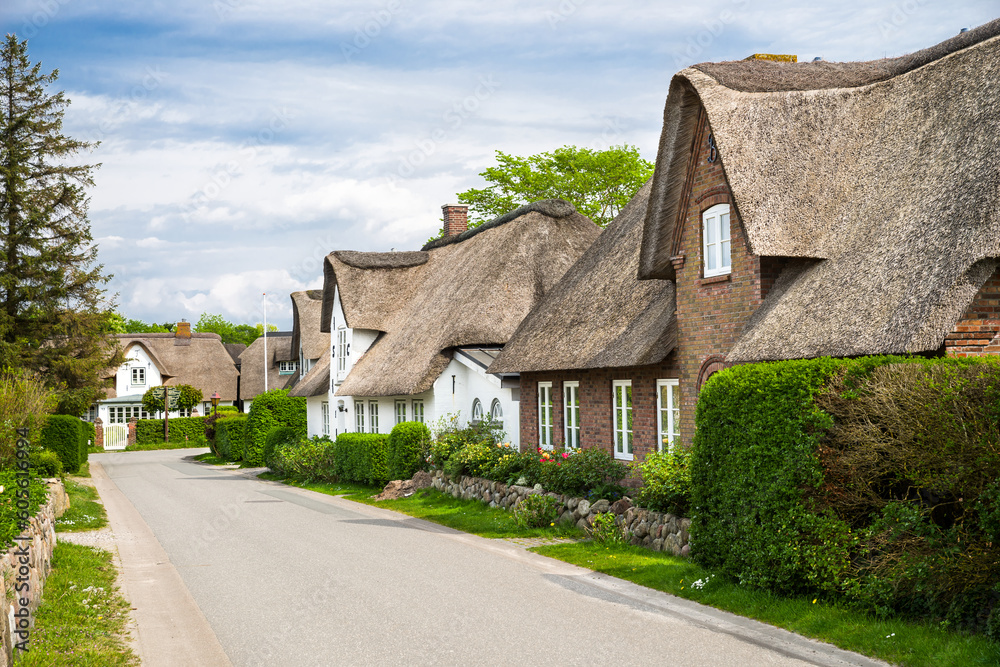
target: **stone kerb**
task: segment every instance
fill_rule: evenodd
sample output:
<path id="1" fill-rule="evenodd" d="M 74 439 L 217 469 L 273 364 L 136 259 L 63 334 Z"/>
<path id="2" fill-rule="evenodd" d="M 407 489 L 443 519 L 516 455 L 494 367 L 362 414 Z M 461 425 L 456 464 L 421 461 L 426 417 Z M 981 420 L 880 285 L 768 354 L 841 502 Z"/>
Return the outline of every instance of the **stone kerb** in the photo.
<path id="1" fill-rule="evenodd" d="M 626 498 L 612 503 L 603 499 L 592 503 L 588 500 L 545 492 L 539 484 L 532 487 L 506 484 L 480 478 L 463 476 L 457 481 L 451 481 L 441 470 L 432 472 L 432 487 L 457 498 L 482 501 L 490 506 L 511 511 L 525 498 L 531 495 L 545 494 L 555 498 L 560 503 L 559 522 L 572 522 L 579 528 L 586 531 L 598 513 L 613 512 L 616 516 L 616 523 L 624 528 L 631 544 L 657 551 L 664 551 L 683 556 L 690 556 L 689 535 L 690 519 L 634 507 Z"/>
<path id="2" fill-rule="evenodd" d="M 70 505 L 61 480 L 55 479 L 48 482 L 48 500 L 30 520 L 30 528 L 18 534 L 30 539 L 18 541 L 0 557 L 0 575 L 3 579 L 5 594 L 0 604 L 0 618 L 6 619 L 6 623 L 0 622 L 3 650 L 0 654 L 0 667 L 8 667 L 14 664 L 14 646 L 19 640 L 15 634 L 20 619 L 26 616 L 31 620 L 41 601 L 44 582 L 51 569 L 51 561 L 56 540 L 55 521 Z M 21 569 L 24 565 L 21 561 L 26 546 L 28 575 L 24 575 Z M 29 603 L 24 607 L 19 603 L 23 598 Z M 28 590 L 23 590 L 23 583 L 28 583 Z M 28 609 L 27 616 L 22 609 Z"/>

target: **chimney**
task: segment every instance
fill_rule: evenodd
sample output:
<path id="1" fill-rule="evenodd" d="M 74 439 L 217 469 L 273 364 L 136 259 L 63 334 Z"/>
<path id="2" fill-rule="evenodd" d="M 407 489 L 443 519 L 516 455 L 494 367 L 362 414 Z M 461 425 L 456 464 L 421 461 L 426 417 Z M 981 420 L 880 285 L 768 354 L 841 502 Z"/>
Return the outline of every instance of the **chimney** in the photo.
<path id="1" fill-rule="evenodd" d="M 189 345 L 191 338 L 191 328 L 190 323 L 185 320 L 181 320 L 175 327 L 175 345 Z"/>
<path id="2" fill-rule="evenodd" d="M 468 206 L 463 204 L 446 204 L 442 206 L 444 236 L 448 237 L 460 234 L 468 229 Z"/>

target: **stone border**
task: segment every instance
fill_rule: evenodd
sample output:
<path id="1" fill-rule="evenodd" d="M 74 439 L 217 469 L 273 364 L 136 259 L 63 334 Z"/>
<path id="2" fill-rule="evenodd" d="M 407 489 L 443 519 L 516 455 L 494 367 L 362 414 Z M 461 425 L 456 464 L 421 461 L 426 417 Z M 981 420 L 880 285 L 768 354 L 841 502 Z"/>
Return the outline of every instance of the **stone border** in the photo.
<path id="1" fill-rule="evenodd" d="M 656 551 L 663 551 L 686 557 L 690 555 L 689 537 L 690 519 L 652 511 L 633 506 L 627 498 L 611 503 L 606 500 L 599 500 L 593 503 L 586 499 L 569 497 L 553 493 L 546 493 L 540 484 L 533 487 L 506 484 L 480 478 L 463 476 L 456 482 L 452 482 L 440 469 L 431 473 L 433 487 L 456 498 L 479 500 L 489 505 L 511 511 L 527 496 L 544 494 L 553 497 L 560 503 L 559 522 L 574 522 L 579 529 L 587 530 L 598 513 L 613 512 L 616 516 L 616 523 L 621 526 L 629 537 L 629 543 Z"/>
<path id="2" fill-rule="evenodd" d="M 0 653 L 0 667 L 8 667 L 14 664 L 14 633 L 17 628 L 18 615 L 24 615 L 23 609 L 27 609 L 30 622 L 42 599 L 44 582 L 50 571 L 53 551 L 56 542 L 55 519 L 63 514 L 70 504 L 61 479 L 50 479 L 48 483 L 48 500 L 30 520 L 30 529 L 19 534 L 30 536 L 30 542 L 18 541 L 0 557 L 0 575 L 3 579 L 5 594 L 0 604 L 0 617 L 7 622 L 0 621 L 0 635 L 2 639 L 3 649 Z M 20 577 L 18 570 L 21 566 L 19 551 L 27 543 L 29 572 L 27 576 L 28 590 L 17 592 L 15 587 Z M 18 601 L 26 595 L 29 604 L 23 608 Z"/>

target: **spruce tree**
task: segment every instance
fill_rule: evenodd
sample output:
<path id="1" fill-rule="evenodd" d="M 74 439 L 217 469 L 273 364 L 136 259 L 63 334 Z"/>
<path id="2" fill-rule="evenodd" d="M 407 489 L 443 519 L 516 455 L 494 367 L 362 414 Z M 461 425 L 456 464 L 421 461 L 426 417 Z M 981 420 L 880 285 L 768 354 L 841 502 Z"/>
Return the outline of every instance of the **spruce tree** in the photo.
<path id="1" fill-rule="evenodd" d="M 0 367 L 24 367 L 41 372 L 48 383 L 62 391 L 60 411 L 79 414 L 98 396 L 100 370 L 121 362 L 121 354 L 104 336 L 110 303 L 106 303 L 104 286 L 110 279 L 97 260 L 87 215 L 89 199 L 84 189 L 93 185 L 92 172 L 100 166 L 74 163 L 76 155 L 95 146 L 61 134 L 63 116 L 69 101 L 62 92 L 49 93 L 46 88 L 58 78 L 58 69 L 44 75 L 40 63 L 32 64 L 27 55 L 27 43 L 8 33 L 0 51 L 0 289 Z"/>

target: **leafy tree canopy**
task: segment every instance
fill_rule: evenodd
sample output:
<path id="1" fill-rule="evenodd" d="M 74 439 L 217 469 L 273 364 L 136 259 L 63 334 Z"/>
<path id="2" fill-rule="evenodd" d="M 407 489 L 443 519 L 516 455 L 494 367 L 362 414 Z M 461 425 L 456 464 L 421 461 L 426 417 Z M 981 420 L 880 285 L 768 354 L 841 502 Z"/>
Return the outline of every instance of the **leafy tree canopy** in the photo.
<path id="1" fill-rule="evenodd" d="M 248 346 L 264 333 L 264 328 L 262 322 L 254 325 L 246 324 L 234 324 L 226 320 L 220 315 L 215 314 L 203 313 L 194 327 L 193 331 L 216 333 L 220 335 L 223 343 L 241 343 Z M 268 324 L 267 330 L 270 332 L 277 331 L 277 326 Z"/>
<path id="2" fill-rule="evenodd" d="M 200 390 L 190 385 L 182 384 L 175 387 L 179 390 L 179 394 L 176 407 L 183 409 L 190 409 L 196 406 L 202 401 L 203 395 Z M 157 395 L 162 391 L 161 387 L 152 387 L 145 392 L 142 399 L 142 404 L 145 411 L 151 414 L 163 412 L 164 408 L 164 401 L 162 396 Z"/>
<path id="3" fill-rule="evenodd" d="M 616 216 L 653 173 L 654 165 L 641 157 L 636 146 L 622 145 L 603 150 L 565 146 L 549 152 L 523 157 L 496 152 L 498 166 L 488 168 L 479 174 L 489 183 L 486 188 L 468 190 L 458 194 L 458 202 L 470 205 L 470 227 L 478 226 L 525 204 L 544 199 L 561 198 L 573 204 L 578 211 L 603 227 Z"/>

